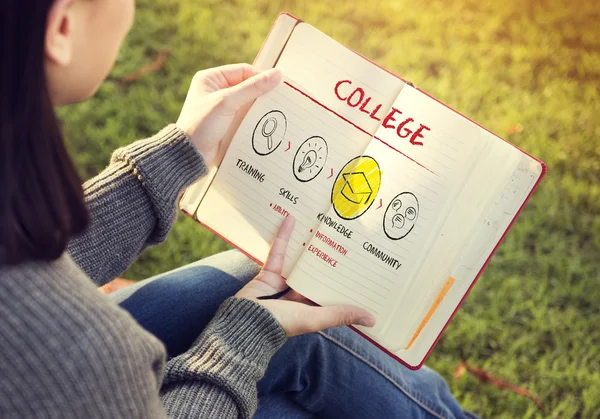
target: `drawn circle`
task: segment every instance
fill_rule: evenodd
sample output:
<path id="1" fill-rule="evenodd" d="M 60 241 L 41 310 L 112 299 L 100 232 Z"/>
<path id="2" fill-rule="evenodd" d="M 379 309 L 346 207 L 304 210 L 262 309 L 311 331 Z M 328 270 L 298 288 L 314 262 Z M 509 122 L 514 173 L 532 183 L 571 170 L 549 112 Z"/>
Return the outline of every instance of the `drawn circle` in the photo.
<path id="1" fill-rule="evenodd" d="M 366 212 L 373 203 L 379 191 L 381 183 L 381 171 L 376 160 L 368 156 L 359 156 L 349 161 L 340 171 L 337 176 L 333 186 L 331 199 L 335 212 L 342 218 L 348 220 L 356 219 Z"/>
<path id="2" fill-rule="evenodd" d="M 262 125 L 262 135 L 266 138 L 272 136 L 275 132 L 277 128 L 278 123 L 276 118 L 271 116 L 271 117 L 267 118 L 263 124 Z"/>
<path id="3" fill-rule="evenodd" d="M 313 136 L 303 142 L 298 149 L 294 157 L 293 164 L 293 172 L 296 179 L 302 182 L 307 182 L 315 178 L 322 170 L 327 160 L 328 154 L 328 147 L 326 141 L 321 137 L 317 136 Z"/>
<path id="4" fill-rule="evenodd" d="M 383 228 L 387 237 L 393 240 L 398 240 L 403 238 L 409 234 L 413 229 L 418 218 L 419 210 L 419 205 L 417 197 L 412 192 L 403 192 L 394 197 L 388 205 L 383 218 Z"/>
<path id="5" fill-rule="evenodd" d="M 253 132 L 252 139 L 252 147 L 257 154 L 264 156 L 270 154 L 276 150 L 282 142 L 285 136 L 287 129 L 287 120 L 285 116 L 281 111 L 273 110 L 264 115 L 258 122 Z"/>

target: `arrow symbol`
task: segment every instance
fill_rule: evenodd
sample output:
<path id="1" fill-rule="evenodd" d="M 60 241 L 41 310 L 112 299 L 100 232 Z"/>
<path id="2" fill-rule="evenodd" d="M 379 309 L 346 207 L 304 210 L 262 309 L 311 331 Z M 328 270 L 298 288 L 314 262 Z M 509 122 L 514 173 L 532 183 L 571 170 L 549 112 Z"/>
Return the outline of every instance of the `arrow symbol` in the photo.
<path id="1" fill-rule="evenodd" d="M 333 168 L 331 168 L 330 171 L 330 177 L 329 175 L 328 179 L 332 177 L 333 175 Z"/>
<path id="2" fill-rule="evenodd" d="M 289 140 L 288 142 L 288 148 L 285 150 L 283 151 L 285 152 L 289 150 L 290 150 L 291 146 L 291 144 Z"/>
<path id="3" fill-rule="evenodd" d="M 380 197 L 380 202 L 378 207 L 375 209 L 378 209 L 382 207 L 382 200 Z"/>

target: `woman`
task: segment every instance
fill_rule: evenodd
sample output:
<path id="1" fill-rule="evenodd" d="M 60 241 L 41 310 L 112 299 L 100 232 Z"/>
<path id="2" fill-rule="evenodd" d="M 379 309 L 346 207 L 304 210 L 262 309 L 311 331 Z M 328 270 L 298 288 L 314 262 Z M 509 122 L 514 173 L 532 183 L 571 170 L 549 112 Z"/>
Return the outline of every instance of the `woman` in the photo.
<path id="1" fill-rule="evenodd" d="M 319 308 L 303 304 L 301 295 L 290 293 L 283 299 L 262 299 L 285 289 L 280 273 L 293 222 L 291 216 L 283 223 L 262 271 L 238 253 L 227 253 L 138 284 L 110 298 L 100 295 L 93 283 L 103 284 L 123 272 L 145 247 L 164 240 L 175 218 L 176 200 L 183 188 L 205 173 L 236 110 L 276 86 L 282 76 L 275 70 L 260 73 L 248 65 L 234 65 L 199 72 L 194 79 L 178 120 L 153 137 L 115 151 L 108 168 L 82 188 L 63 143 L 53 106 L 81 101 L 93 94 L 109 71 L 133 19 L 133 0 L 3 0 L 1 7 L 2 53 L 0 108 L 1 185 L 0 230 L 0 417 L 120 418 L 199 417 L 267 417 L 464 417 L 440 376 L 429 370 L 410 372 L 343 327 L 306 335 L 332 326 L 350 324 L 373 325 L 373 318 L 362 309 L 346 306 Z M 165 361 L 165 344 L 171 358 Z"/>

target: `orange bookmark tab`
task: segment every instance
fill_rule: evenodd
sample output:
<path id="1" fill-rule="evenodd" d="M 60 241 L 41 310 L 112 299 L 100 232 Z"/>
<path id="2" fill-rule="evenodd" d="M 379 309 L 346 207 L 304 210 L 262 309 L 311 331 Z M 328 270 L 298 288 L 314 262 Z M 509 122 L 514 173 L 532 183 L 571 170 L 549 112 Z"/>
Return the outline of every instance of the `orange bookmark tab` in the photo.
<path id="1" fill-rule="evenodd" d="M 447 294 L 449 290 L 455 281 L 455 280 L 451 275 L 446 281 L 443 287 L 438 294 L 435 300 L 432 304 L 426 315 L 415 332 L 405 350 L 408 350 L 414 343 L 435 312 Z"/>

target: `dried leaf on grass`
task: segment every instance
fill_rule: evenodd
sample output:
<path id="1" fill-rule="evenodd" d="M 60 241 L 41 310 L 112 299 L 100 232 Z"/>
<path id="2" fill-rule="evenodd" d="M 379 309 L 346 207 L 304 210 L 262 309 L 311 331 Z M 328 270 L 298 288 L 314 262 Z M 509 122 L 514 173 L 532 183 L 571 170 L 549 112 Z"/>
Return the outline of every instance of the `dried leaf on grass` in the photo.
<path id="1" fill-rule="evenodd" d="M 138 80 L 145 75 L 159 70 L 163 67 L 165 63 L 167 58 L 171 52 L 169 49 L 164 49 L 159 51 L 155 58 L 151 63 L 144 66 L 132 73 L 121 78 L 120 81 L 122 84 L 126 84 L 131 83 Z"/>
<path id="2" fill-rule="evenodd" d="M 506 128 L 506 132 L 510 135 L 512 135 L 520 133 L 523 131 L 523 126 L 519 123 L 513 123 L 515 124 L 511 124 Z"/>
<path id="3" fill-rule="evenodd" d="M 489 384 L 499 389 L 505 389 L 532 400 L 541 410 L 546 411 L 546 408 L 541 399 L 526 389 L 496 377 L 487 371 L 481 368 L 468 365 L 465 361 L 460 361 L 454 372 L 454 379 L 456 379 L 468 372 L 477 378 L 483 383 Z"/>

